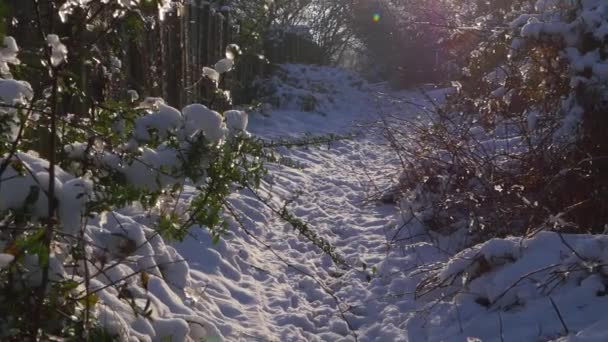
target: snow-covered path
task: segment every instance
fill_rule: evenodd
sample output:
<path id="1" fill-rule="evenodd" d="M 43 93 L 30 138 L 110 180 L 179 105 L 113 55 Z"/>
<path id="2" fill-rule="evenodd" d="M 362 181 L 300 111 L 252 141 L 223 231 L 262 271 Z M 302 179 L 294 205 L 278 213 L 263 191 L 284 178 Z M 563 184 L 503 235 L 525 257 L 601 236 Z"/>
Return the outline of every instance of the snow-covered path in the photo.
<path id="1" fill-rule="evenodd" d="M 328 239 L 346 259 L 350 269 L 338 268 L 328 255 L 301 237 L 286 223 L 248 191 L 233 196 L 230 203 L 240 213 L 241 227 L 235 222 L 233 232 L 216 246 L 211 246 L 210 237 L 203 231 L 196 232 L 196 239 L 192 238 L 177 246 L 178 251 L 189 263 L 200 283 L 195 287 L 198 310 L 209 312 L 206 319 L 214 324 L 218 337 L 228 340 L 333 341 L 344 339 L 364 338 L 365 329 L 378 318 L 379 312 L 366 312 L 359 306 L 372 294 L 365 288 L 374 271 L 371 267 L 381 262 L 386 255 L 386 232 L 395 220 L 396 206 L 367 200 L 381 189 L 386 188 L 398 173 L 395 157 L 386 143 L 367 125 L 379 119 L 375 90 L 346 87 L 337 96 L 335 110 L 325 115 L 288 110 L 275 111 L 269 117 L 257 116 L 251 117 L 251 132 L 263 137 L 292 136 L 303 133 L 322 134 L 328 133 L 355 134 L 357 138 L 332 142 L 326 146 L 315 146 L 281 150 L 284 157 L 292 167 L 271 164 L 265 187 L 257 194 L 265 198 L 272 192 L 271 205 L 278 210 L 287 203 L 290 212 L 305 222 L 319 235 Z M 397 334 L 388 327 L 385 332 L 390 340 L 398 340 Z M 375 341 L 383 336 L 373 332 Z"/>
<path id="2" fill-rule="evenodd" d="M 257 193 L 246 190 L 232 195 L 228 202 L 237 219 L 232 221 L 229 233 L 216 246 L 206 229 L 194 229 L 192 237 L 174 247 L 189 265 L 188 283 L 184 289 L 174 284 L 175 295 L 158 287 L 151 291 L 168 306 L 166 316 L 186 319 L 191 330 L 201 324 L 207 341 L 399 341 L 408 342 L 431 341 L 523 341 L 598 342 L 608 340 L 604 317 L 607 281 L 584 260 L 603 260 L 608 242 L 605 236 L 582 235 L 560 236 L 553 232 L 543 232 L 529 238 L 512 237 L 496 239 L 468 248 L 460 243 L 467 230 L 463 229 L 448 237 L 435 234 L 425 228 L 419 216 L 423 211 L 398 210 L 397 205 L 368 200 L 391 185 L 400 174 L 399 161 L 372 123 L 379 120 L 379 114 L 397 115 L 401 118 L 417 120 L 415 108 L 408 107 L 407 103 L 423 103 L 424 98 L 415 92 L 388 93 L 382 86 L 361 86 L 351 74 L 329 68 L 290 66 L 293 77 L 281 80 L 279 93 L 296 94 L 295 99 L 314 96 L 319 104 L 316 113 L 299 111 L 289 97 L 281 97 L 279 109 L 265 115 L 256 114 L 251 117 L 250 132 L 264 138 L 332 133 L 357 135 L 352 139 L 333 141 L 329 145 L 282 149 L 283 163 L 269 166 L 270 173 Z M 327 239 L 345 259 L 347 266 L 337 266 L 330 256 L 298 234 L 291 225 L 275 214 L 285 206 L 319 236 Z M 401 205 L 409 207 L 417 204 L 403 199 Z M 556 314 L 556 308 L 562 308 L 560 318 Z M 420 289 L 427 295 L 419 298 Z"/>

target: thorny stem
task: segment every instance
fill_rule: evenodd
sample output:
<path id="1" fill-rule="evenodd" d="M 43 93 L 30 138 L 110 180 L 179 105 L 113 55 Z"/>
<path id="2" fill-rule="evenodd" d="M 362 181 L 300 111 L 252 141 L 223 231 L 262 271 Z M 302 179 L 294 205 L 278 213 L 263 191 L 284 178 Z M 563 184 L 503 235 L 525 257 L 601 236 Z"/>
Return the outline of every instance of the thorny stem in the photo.
<path id="1" fill-rule="evenodd" d="M 349 266 L 344 258 L 340 253 L 336 251 L 334 246 L 311 230 L 307 223 L 294 216 L 287 210 L 286 206 L 280 209 L 277 209 L 261 196 L 255 189 L 248 185 L 244 186 L 265 206 L 284 221 L 292 225 L 294 229 L 298 231 L 301 235 L 320 249 L 332 259 L 336 265 L 342 268 L 348 268 Z"/>

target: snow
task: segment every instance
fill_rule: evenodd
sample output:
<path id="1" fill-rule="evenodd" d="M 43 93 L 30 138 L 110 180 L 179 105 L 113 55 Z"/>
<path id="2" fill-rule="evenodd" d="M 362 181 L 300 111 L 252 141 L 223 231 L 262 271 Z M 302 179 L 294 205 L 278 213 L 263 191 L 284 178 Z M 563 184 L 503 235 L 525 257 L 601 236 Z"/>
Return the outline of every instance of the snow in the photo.
<path id="1" fill-rule="evenodd" d="M 58 66 L 67 60 L 67 53 L 68 55 L 67 47 L 61 42 L 59 37 L 55 34 L 48 34 L 47 37 L 47 43 L 51 48 L 51 54 L 50 58 L 52 66 L 56 67 Z"/>
<path id="2" fill-rule="evenodd" d="M 215 64 L 214 69 L 220 74 L 222 74 L 231 71 L 234 66 L 234 62 L 233 59 L 227 58 L 226 58 L 219 61 Z"/>
<path id="3" fill-rule="evenodd" d="M 315 247 L 293 234 L 291 227 L 278 219 L 247 190 L 233 195 L 230 200 L 244 226 L 256 239 L 248 235 L 235 221 L 229 234 L 214 246 L 210 234 L 201 229 L 175 248 L 189 262 L 192 281 L 188 290 L 190 302 L 207 323 L 209 334 L 223 340 L 354 341 L 354 330 L 359 341 L 500 341 L 501 328 L 505 341 L 520 340 L 602 341 L 608 333 L 598 322 L 602 322 L 601 308 L 605 307 L 604 286 L 600 276 L 586 263 L 581 262 L 561 240 L 557 233 L 542 233 L 530 238 L 513 237 L 493 240 L 452 255 L 442 247 L 455 237 L 441 237 L 440 246 L 425 237 L 425 229 L 417 222 L 410 222 L 401 233 L 404 243 L 387 250 L 387 241 L 408 218 L 408 210 L 400 212 L 396 206 L 365 203 L 365 196 L 375 189 L 369 181 L 373 178 L 376 187 L 388 186 L 392 177 L 398 177 L 397 158 L 366 123 L 378 120 L 378 103 L 386 113 L 412 119 L 413 109 L 397 99 L 403 98 L 416 103 L 425 103 L 420 95 L 409 92 L 394 93 L 379 85 L 352 86 L 347 73 L 329 68 L 284 65 L 288 78 L 273 81 L 288 99 L 265 113 L 249 113 L 249 129 L 254 134 L 270 139 L 283 135 L 300 136 L 307 133 L 349 132 L 357 134 L 357 139 L 334 142 L 328 146 L 281 150 L 293 167 L 273 165 L 261 191 L 264 198 L 272 188 L 271 204 L 279 207 L 289 200 L 289 208 L 332 242 L 352 268 L 341 269 Z M 601 265 L 608 252 L 604 237 L 567 235 L 563 238 L 584 257 L 596 260 L 593 265 Z M 303 111 L 288 98 L 306 91 L 320 99 L 317 110 Z M 422 295 L 420 283 L 435 274 L 437 281 L 448 281 L 448 286 Z M 553 300 L 567 321 L 571 334 L 566 337 L 549 298 Z M 325 99 L 323 90 L 312 90 L 311 84 L 323 84 L 333 92 L 334 102 Z M 562 284 L 555 279 L 556 272 L 571 272 Z M 488 302 L 489 307 L 479 304 L 480 297 Z M 282 262 L 267 246 L 287 261 Z M 340 299 L 338 305 L 330 293 Z"/>
<path id="4" fill-rule="evenodd" d="M 158 190 L 167 186 L 167 185 L 176 183 L 175 179 L 165 174 L 162 170 L 169 170 L 178 165 L 178 152 L 174 149 L 161 145 L 158 149 L 153 149 L 146 147 L 141 148 L 142 152 L 141 156 L 125 166 L 119 167 L 119 171 L 124 173 L 129 182 L 143 189 Z"/>
<path id="5" fill-rule="evenodd" d="M 20 61 L 17 56 L 19 49 L 16 42 L 14 38 L 10 36 L 5 36 L 3 42 L 4 47 L 0 48 L 0 75 L 5 76 L 10 76 L 10 70 L 8 64 L 19 65 Z"/>
<path id="6" fill-rule="evenodd" d="M 529 22 L 532 17 L 533 19 L 534 15 L 525 13 L 527 14 L 522 14 L 516 19 L 512 21 L 509 25 L 509 27 L 513 28 L 517 28 L 523 26 Z"/>
<path id="7" fill-rule="evenodd" d="M 127 91 L 127 95 L 128 95 L 131 102 L 134 102 L 138 100 L 139 99 L 139 95 L 137 91 L 132 89 L 130 89 Z"/>
<path id="8" fill-rule="evenodd" d="M 287 135 L 298 133 L 312 132 L 316 134 L 343 133 L 345 129 L 352 130 L 352 122 L 358 119 L 371 117 L 375 118 L 376 112 L 375 104 L 368 98 L 368 86 L 357 74 L 328 67 L 320 67 L 304 65 L 285 65 L 274 75 L 263 83 L 263 87 L 270 89 L 272 94 L 261 100 L 265 102 L 266 111 L 273 111 L 274 115 L 270 117 L 260 116 L 256 122 L 251 120 L 252 129 L 258 126 L 264 125 L 269 135 Z M 334 112 L 342 113 L 342 115 L 327 115 Z M 359 117 L 347 114 L 357 112 Z M 282 121 L 276 121 L 273 117 L 280 117 Z"/>
<path id="9" fill-rule="evenodd" d="M 195 311 L 184 304 L 185 299 L 184 290 L 189 284 L 189 269 L 186 263 L 171 246 L 167 245 L 159 235 L 153 235 L 153 230 L 127 216 L 116 213 L 103 215 L 98 222 L 94 222 L 87 227 L 87 235 L 98 244 L 108 246 L 106 252 L 99 250 L 94 253 L 105 254 L 106 262 L 112 262 L 112 259 L 120 260 L 128 249 L 132 249 L 129 257 L 130 261 L 108 269 L 102 274 L 92 279 L 92 289 L 103 288 L 99 293 L 102 304 L 97 313 L 98 320 L 107 329 L 125 340 L 134 337 L 145 340 L 160 341 L 170 339 L 180 341 L 201 339 L 206 336 L 206 330 L 200 327 L 199 316 Z M 144 319 L 140 316 L 134 315 L 133 310 L 127 303 L 117 298 L 118 294 L 113 287 L 104 288 L 105 284 L 116 282 L 124 282 L 127 290 L 122 295 L 133 299 L 140 309 L 148 307 L 152 315 L 151 320 Z M 148 279 L 143 289 L 138 270 L 146 271 Z"/>
<path id="10" fill-rule="evenodd" d="M 155 129 L 160 139 L 164 140 L 170 132 L 174 132 L 181 128 L 182 120 L 182 114 L 176 109 L 162 103 L 160 103 L 156 112 L 138 118 L 135 124 L 135 138 L 145 141 L 150 140 L 149 129 Z"/>
<path id="11" fill-rule="evenodd" d="M 5 103 L 14 105 L 19 104 L 25 104 L 33 98 L 33 91 L 31 87 L 27 82 L 14 80 L 10 79 L 0 79 L 0 100 Z"/>
<path id="12" fill-rule="evenodd" d="M 184 107 L 183 112 L 185 120 L 185 131 L 188 136 L 192 136 L 199 132 L 203 132 L 204 136 L 212 143 L 216 143 L 223 139 L 225 132 L 225 125 L 223 122 L 223 117 L 217 112 L 210 110 L 206 106 L 199 104 L 195 104 Z"/>
<path id="13" fill-rule="evenodd" d="M 594 244 L 605 241 L 605 237 L 593 236 L 563 236 L 569 244 L 562 243 L 557 233 L 546 232 L 529 239 L 522 239 L 518 242 L 514 239 L 502 240 L 512 246 L 485 251 L 485 259 L 504 260 L 498 264 L 492 263 L 490 267 L 478 273 L 476 278 L 463 285 L 455 284 L 459 292 L 452 307 L 436 305 L 431 313 L 443 316 L 459 315 L 461 322 L 457 322 L 458 318 L 452 316 L 452 322 L 442 323 L 428 330 L 428 340 L 437 341 L 446 339 L 455 340 L 464 335 L 474 336 L 489 341 L 500 340 L 499 324 L 502 319 L 504 340 L 534 340 L 540 337 L 559 337 L 563 329 L 550 300 L 555 302 L 572 332 L 592 328 L 595 320 L 602 317 L 594 317 L 607 302 L 600 294 L 605 288 L 598 275 L 581 269 L 581 261 L 566 257 L 573 254 L 567 245 Z M 475 301 L 482 297 L 490 303 L 487 309 Z M 555 275 L 567 270 L 561 280 L 556 279 Z M 600 251 L 604 248 L 595 245 L 593 251 Z M 454 289 L 448 287 L 442 290 L 448 292 Z M 441 272 L 451 268 L 449 264 Z M 510 252 L 518 251 L 517 256 Z M 575 250 L 584 251 L 580 247 Z"/>
<path id="14" fill-rule="evenodd" d="M 247 126 L 248 114 L 242 111 L 227 111 L 225 117 L 201 104 L 193 104 L 185 107 L 180 111 L 165 104 L 162 99 L 154 98 L 147 98 L 137 107 L 143 111 L 135 121 L 135 125 L 128 142 L 116 147 L 116 151 L 111 153 L 83 143 L 74 143 L 64 147 L 69 156 L 75 159 L 91 158 L 96 165 L 116 171 L 123 174 L 128 182 L 138 188 L 154 191 L 161 190 L 171 185 L 180 184 L 185 181 L 183 176 L 175 174 L 174 170 L 179 170 L 183 162 L 183 152 L 192 147 L 200 135 L 204 136 L 206 142 L 217 147 L 224 143 L 227 134 L 231 133 L 230 138 L 241 132 L 248 134 L 245 130 Z M 123 160 L 120 155 L 121 151 L 137 153 L 135 157 Z M 170 137 L 175 137 L 180 146 L 176 147 L 165 141 Z M 208 166 L 208 160 L 203 158 L 199 161 L 201 170 Z M 117 130 L 124 130 L 124 125 L 117 121 Z M 164 142 L 155 144 L 157 138 Z M 205 181 L 203 176 L 202 179 L 195 181 Z"/>
<path id="15" fill-rule="evenodd" d="M 608 323 L 608 319 L 604 319 L 595 323 L 589 327 L 577 333 L 573 336 L 570 336 L 558 339 L 557 342 L 590 342 L 603 341 L 608 340 L 608 330 L 606 327 Z"/>
<path id="16" fill-rule="evenodd" d="M 539 117 L 539 113 L 538 112 L 533 110 L 534 111 L 530 111 L 527 115 L 526 122 L 527 120 L 527 127 L 529 131 L 532 131 L 536 129 Z"/>
<path id="17" fill-rule="evenodd" d="M 82 230 L 88 242 L 89 269 L 107 268 L 90 278 L 91 289 L 100 297 L 94 313 L 96 321 L 122 341 L 196 341 L 200 340 L 243 341 L 267 340 L 288 341 L 499 341 L 603 341 L 608 336 L 604 311 L 608 302 L 603 274 L 608 270 L 608 240 L 605 236 L 573 235 L 545 232 L 527 237 L 496 238 L 464 250 L 458 247 L 459 236 L 432 235 L 412 214 L 424 216 L 424 209 L 412 194 L 396 205 L 367 201 L 373 194 L 394 184 L 402 171 L 398 157 L 373 125 L 381 120 L 380 113 L 408 120 L 420 120 L 414 107 L 428 105 L 424 96 L 414 91 L 390 91 L 387 84 L 368 84 L 349 72 L 327 67 L 283 65 L 282 74 L 267 81 L 280 96 L 268 99 L 264 112 L 226 111 L 223 115 L 197 103 L 184 107 L 181 111 L 153 98 L 143 100 L 133 134 L 137 141 L 131 146 L 142 150 L 138 161 L 123 166 L 117 156 L 89 150 L 95 161 L 124 173 L 134 183 L 150 189 L 179 181 L 153 170 L 180 164 L 174 147 L 138 145 L 150 141 L 153 133 L 163 137 L 173 134 L 183 143 L 201 133 L 213 144 L 220 144 L 227 134 L 246 131 L 267 140 L 330 133 L 350 135 L 356 138 L 291 149 L 279 148 L 283 163 L 270 165 L 258 194 L 246 189 L 232 194 L 227 202 L 239 219 L 230 219 L 230 229 L 217 244 L 205 227 L 193 227 L 185 241 L 168 243 L 150 227 L 150 214 L 135 205 L 84 220 L 80 217 L 88 198 L 95 197 L 87 178 L 76 178 L 57 167 L 55 184 L 62 232 L 71 235 Z M 20 151 L 13 159 L 31 172 L 19 173 L 14 163 L 6 169 L 0 191 L 0 210 L 28 208 L 36 219 L 47 216 L 48 161 Z M 257 198 L 268 198 L 268 204 L 278 210 L 285 206 L 333 245 L 346 261 L 348 266 L 336 265 L 331 258 L 302 237 Z M 489 132 L 474 126 L 470 132 L 482 140 L 485 148 L 497 150 L 521 148 L 519 139 L 499 130 Z M 4 102 L 28 101 L 32 89 L 17 81 L 1 80 L 0 96 Z M 83 265 L 73 275 L 61 266 L 62 255 L 59 248 L 52 261 L 53 276 L 70 276 L 79 281 Z M 75 144 L 66 149 L 73 157 L 83 156 L 87 149 L 85 144 Z M 181 196 L 187 202 L 198 191 L 189 184 Z M 0 268 L 8 266 L 14 256 L 0 253 Z M 439 102 L 449 90 L 433 90 L 428 94 Z M 555 308 L 559 310 L 571 333 L 566 335 Z M 532 129 L 538 119 L 530 112 L 527 125 Z M 27 266 L 37 270 L 38 260 L 27 260 Z M 312 99 L 315 105 L 303 108 L 303 99 Z M 35 189 L 40 189 L 37 198 L 27 197 Z M 37 273 L 33 272 L 29 281 L 37 283 Z M 106 285 L 119 281 L 120 289 Z M 570 114 L 581 114 L 574 105 Z"/>
<path id="18" fill-rule="evenodd" d="M 58 195 L 60 205 L 58 211 L 59 217 L 62 223 L 64 231 L 69 234 L 75 235 L 79 230 L 83 222 L 81 222 L 85 207 L 92 194 L 92 186 L 91 182 L 80 178 L 76 178 L 63 183 L 61 191 Z"/>
<path id="19" fill-rule="evenodd" d="M 18 107 L 25 105 L 31 101 L 33 97 L 33 91 L 30 84 L 26 82 L 9 79 L 0 79 L 0 102 L 9 106 L 0 106 L 0 120 L 4 121 L 10 129 L 6 132 L 9 140 L 13 141 L 17 138 L 20 126 L 19 117 L 19 112 Z M 0 55 L 0 64 L 2 59 Z"/>
<path id="20" fill-rule="evenodd" d="M 220 73 L 214 69 L 212 68 L 207 67 L 203 67 L 203 76 L 208 78 L 215 82 L 215 84 L 218 84 L 219 82 L 220 77 Z"/>
<path id="21" fill-rule="evenodd" d="M 240 47 L 236 44 L 229 44 L 226 48 L 225 55 L 228 60 L 234 61 L 236 57 L 242 53 Z"/>
<path id="22" fill-rule="evenodd" d="M 255 339 L 300 341 L 353 340 L 353 335 L 348 325 L 339 315 L 335 300 L 314 280 L 287 266 L 236 225 L 217 246 L 212 245 L 210 233 L 196 230 L 195 235 L 176 246 L 178 252 L 189 261 L 193 278 L 200 279 L 200 284 L 192 284 L 192 289 L 203 288 L 204 296 L 194 301 L 207 308 L 206 320 L 222 340 L 246 341 Z M 401 265 L 397 262 L 380 263 L 386 251 L 384 231 L 391 225 L 395 211 L 391 206 L 362 206 L 365 195 L 370 189 L 364 169 L 380 181 L 389 173 L 399 171 L 387 169 L 387 165 L 395 165 L 395 157 L 386 146 L 379 146 L 377 137 L 368 136 L 358 140 L 330 143 L 331 148 L 298 149 L 282 152 L 302 169 L 273 166 L 264 187 L 276 194 L 271 202 L 279 208 L 284 200 L 295 199 L 291 207 L 296 215 L 303 217 L 322 233 L 328 235 L 352 264 L 359 268 L 363 261 L 389 273 Z M 249 192 L 245 191 L 233 196 L 230 201 L 248 229 L 299 268 L 318 277 L 320 281 L 336 291 L 336 297 L 346 299 L 340 306 L 356 305 L 358 314 L 346 314 L 362 340 L 398 340 L 404 336 L 397 319 L 383 318 L 395 310 L 366 310 L 358 305 L 377 296 L 385 287 L 368 290 L 364 274 L 353 269 L 340 277 L 341 270 L 316 248 L 292 233 L 292 229 L 278 219 Z M 337 92 L 336 103 L 322 101 L 321 108 L 336 108 L 326 114 L 291 110 L 290 102 L 276 109 L 267 116 L 255 112 L 249 114 L 249 130 L 256 135 L 271 138 L 287 135 L 302 135 L 308 132 L 359 132 L 354 123 L 378 119 L 375 104 L 368 96 L 376 92 L 370 86 L 358 87 L 354 79 L 348 82 L 349 73 L 334 69 L 302 66 L 285 66 L 290 74 L 304 83 L 323 82 Z M 414 284 L 400 279 L 391 285 L 396 290 Z"/>
<path id="23" fill-rule="evenodd" d="M 226 118 L 226 124 L 228 129 L 234 131 L 242 131 L 246 130 L 248 122 L 248 115 L 245 111 L 231 110 L 225 112 L 224 115 Z"/>
<path id="24" fill-rule="evenodd" d="M 22 153 L 18 153 L 13 157 L 11 166 L 8 166 L 2 176 L 2 185 L 0 189 L 0 211 L 11 209 L 17 210 L 25 209 L 35 218 L 43 218 L 48 216 L 48 199 L 47 195 L 49 182 L 48 162 L 33 156 Z M 69 234 L 73 234 L 80 228 L 82 216 L 91 187 L 88 181 L 81 179 L 73 179 L 60 168 L 56 168 L 55 193 L 59 200 L 59 214 L 63 227 L 63 231 Z M 15 165 L 19 165 L 26 170 L 21 173 L 15 169 Z M 0 158 L 0 163 L 4 162 L 4 158 Z"/>
<path id="25" fill-rule="evenodd" d="M 577 105 L 575 101 L 577 89 L 584 85 L 586 89 L 593 89 L 601 91 L 602 86 L 608 79 L 608 65 L 605 48 L 602 44 L 608 31 L 608 2 L 601 0 L 570 1 L 554 0 L 537 0 L 534 13 L 524 13 L 511 22 L 509 26 L 514 34 L 514 38 L 511 44 L 513 50 L 511 57 L 516 55 L 527 46 L 531 47 L 547 42 L 561 50 L 558 59 L 570 65 L 566 76 L 570 78 L 570 96 L 565 98 L 559 114 L 562 118 L 561 127 L 557 129 L 553 139 L 562 142 L 571 141 L 579 128 L 583 117 L 581 106 L 588 105 L 584 103 Z M 525 81 L 533 66 L 528 62 L 522 62 L 519 66 Z M 533 111 L 539 108 L 529 108 Z M 596 46 L 590 44 L 592 40 Z"/>
<path id="26" fill-rule="evenodd" d="M 142 109 L 154 109 L 158 108 L 161 104 L 165 104 L 164 100 L 162 98 L 156 97 L 146 97 L 138 106 L 137 108 Z"/>
<path id="27" fill-rule="evenodd" d="M 0 269 L 7 267 L 14 259 L 14 256 L 10 254 L 0 253 Z"/>

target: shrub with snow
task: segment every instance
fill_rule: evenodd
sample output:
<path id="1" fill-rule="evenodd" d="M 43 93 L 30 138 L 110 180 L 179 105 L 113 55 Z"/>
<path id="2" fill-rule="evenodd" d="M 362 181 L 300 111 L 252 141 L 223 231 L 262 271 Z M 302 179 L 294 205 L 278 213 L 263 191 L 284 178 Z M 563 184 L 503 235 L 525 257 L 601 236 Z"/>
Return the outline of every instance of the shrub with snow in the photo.
<path id="1" fill-rule="evenodd" d="M 414 238 L 428 238 L 447 258 L 447 262 L 430 265 L 419 273 L 423 275 L 415 293 L 420 305 L 419 310 L 409 318 L 405 329 L 422 335 L 429 341 L 462 340 L 504 341 L 517 340 L 602 341 L 606 339 L 606 330 L 601 328 L 606 291 L 606 274 L 604 268 L 608 185 L 606 101 L 608 90 L 604 66 L 608 61 L 606 46 L 608 18 L 608 2 L 599 0 L 577 1 L 524 1 L 508 2 L 490 1 L 478 23 L 498 22 L 492 29 L 479 35 L 460 80 L 456 81 L 443 106 L 436 105 L 430 93 L 418 120 L 405 122 L 387 118 L 384 127 L 387 139 L 395 148 L 405 169 L 399 184 L 401 191 L 402 227 L 425 225 L 414 234 L 407 229 L 397 231 L 392 243 L 407 249 Z"/>
<path id="2" fill-rule="evenodd" d="M 116 70 L 123 64 L 107 50 L 114 33 L 100 31 L 95 17 L 121 19 L 127 11 L 139 10 L 139 1 L 119 1 L 67 1 L 57 9 L 60 19 L 74 25 L 74 31 L 85 32 L 96 39 L 68 48 L 75 36 L 63 37 L 50 32 L 39 47 L 25 41 L 27 51 L 39 51 L 38 62 L 20 63 L 18 43 L 11 37 L 5 37 L 0 52 L 0 222 L 0 309 L 5 313 L 0 319 L 0 340 L 43 339 L 108 339 L 152 341 L 170 340 L 181 341 L 214 337 L 194 310 L 184 306 L 187 287 L 193 286 L 187 262 L 164 240 L 183 239 L 193 227 L 209 230 L 216 242 L 227 229 L 223 213 L 227 196 L 239 187 L 256 187 L 265 173 L 264 162 L 271 157 L 258 140 L 247 132 L 247 112 L 233 110 L 220 113 L 201 104 L 192 104 L 180 110 L 167 105 L 162 99 L 149 97 L 137 105 L 138 94 L 130 94 L 130 103 L 122 103 L 111 98 L 100 103 L 73 75 L 73 58 L 89 58 L 88 64 L 105 55 Z M 227 57 L 202 73 L 219 84 L 220 76 L 233 68 L 239 48 L 232 44 L 227 50 Z M 84 10 L 93 22 L 71 22 L 71 16 Z M 136 220 L 121 214 L 135 208 L 148 214 Z M 54 32 L 47 22 L 31 18 L 42 31 Z M 188 190 L 192 195 L 182 196 Z"/>
<path id="3" fill-rule="evenodd" d="M 484 241 L 490 237 L 524 234 L 545 228 L 581 232 L 602 232 L 608 216 L 608 208 L 604 200 L 608 186 L 606 156 L 606 131 L 608 125 L 604 115 L 608 81 L 603 72 L 603 65 L 608 62 L 605 52 L 605 26 L 608 19 L 605 1 L 539 1 L 533 6 L 513 6 L 505 17 L 508 25 L 493 31 L 472 51 L 468 65 L 454 92 L 448 96 L 446 106 L 432 108 L 425 113 L 426 120 L 405 123 L 406 129 L 388 129 L 388 137 L 404 150 L 398 151 L 410 169 L 405 172 L 400 185 L 408 195 L 403 207 L 421 207 L 419 214 L 432 230 L 443 234 L 464 233 L 466 244 Z"/>

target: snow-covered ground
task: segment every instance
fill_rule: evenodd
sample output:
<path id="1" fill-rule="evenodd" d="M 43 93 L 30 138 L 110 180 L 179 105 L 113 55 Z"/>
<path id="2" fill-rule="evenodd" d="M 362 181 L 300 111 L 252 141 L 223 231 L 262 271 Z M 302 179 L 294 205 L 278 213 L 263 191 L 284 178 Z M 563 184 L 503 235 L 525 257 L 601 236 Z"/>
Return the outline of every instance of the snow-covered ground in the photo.
<path id="1" fill-rule="evenodd" d="M 281 92 L 315 97 L 315 111 L 305 111 L 287 95 L 275 110 L 250 114 L 250 132 L 266 139 L 331 133 L 354 134 L 353 139 L 335 141 L 326 145 L 281 149 L 284 163 L 269 166 L 270 172 L 257 194 L 248 190 L 232 195 L 228 202 L 239 220 L 232 220 L 230 232 L 214 245 L 210 234 L 203 229 L 195 229 L 185 241 L 174 245 L 176 252 L 153 239 L 155 252 L 174 264 L 161 269 L 162 278 L 152 275 L 148 283 L 148 298 L 152 298 L 152 324 L 141 317 L 126 319 L 132 334 L 146 334 L 159 341 L 166 337 L 176 341 L 198 338 L 208 341 L 541 341 L 607 341 L 604 311 L 608 301 L 605 288 L 608 256 L 608 238 L 592 236 L 560 236 L 554 233 L 541 233 L 529 239 L 496 239 L 464 251 L 447 247 L 445 241 L 427 239 L 424 227 L 396 205 L 368 200 L 392 185 L 401 172 L 398 158 L 372 124 L 387 114 L 417 121 L 415 108 L 406 103 L 424 104 L 424 97 L 418 92 L 391 92 L 383 84 L 370 85 L 343 71 L 319 67 L 287 66 L 289 78 L 274 81 Z M 346 260 L 347 266 L 337 266 L 328 255 L 302 237 L 272 211 L 284 206 L 328 240 Z M 115 310 L 119 306 L 123 318 L 130 316 L 127 304 L 116 302 L 110 306 Z M 136 220 L 142 221 L 136 212 L 125 212 Z M 105 225 L 118 229 L 111 219 Z M 132 218 L 120 216 L 123 224 Z M 258 200 L 258 196 L 264 199 L 272 208 Z M 441 90 L 430 94 L 440 97 Z"/>
<path id="2" fill-rule="evenodd" d="M 271 204 L 279 210 L 287 201 L 290 212 L 304 220 L 320 235 L 329 239 L 352 268 L 344 270 L 334 264 L 330 257 L 298 235 L 291 226 L 278 217 L 249 191 L 232 196 L 231 203 L 239 214 L 245 227 L 255 239 L 236 224 L 229 237 L 224 238 L 218 246 L 211 246 L 211 236 L 200 230 L 196 236 L 176 246 L 179 253 L 189 261 L 193 278 L 200 282 L 198 304 L 205 313 L 205 318 L 216 327 L 218 336 L 227 341 L 331 341 L 354 339 L 355 333 L 360 339 L 393 340 L 404 333 L 397 328 L 374 323 L 382 314 L 363 302 L 375 296 L 370 290 L 367 278 L 373 276 L 372 266 L 381 262 L 387 253 L 385 233 L 395 219 L 395 206 L 368 203 L 367 198 L 390 185 L 392 178 L 398 174 L 396 158 L 384 141 L 374 134 L 370 134 L 369 124 L 379 119 L 374 87 L 357 82 L 356 76 L 335 69 L 298 66 L 290 66 L 290 75 L 300 84 L 283 86 L 290 92 L 296 87 L 303 92 L 311 89 L 310 84 L 323 84 L 331 92 L 333 103 L 324 99 L 318 101 L 318 111 L 304 112 L 290 102 L 265 115 L 255 113 L 250 116 L 250 132 L 264 138 L 295 137 L 306 134 L 319 135 L 332 133 L 357 135 L 355 139 L 335 141 L 327 145 L 280 150 L 293 167 L 272 165 L 264 186 L 259 195 L 265 198 L 272 192 Z"/>
<path id="3" fill-rule="evenodd" d="M 381 114 L 415 119 L 416 110 L 406 102 L 424 103 L 423 97 L 417 92 L 391 93 L 381 85 L 359 85 L 349 74 L 328 68 L 290 66 L 288 70 L 293 82 L 281 85 L 282 91 L 300 94 L 313 91 L 315 84 L 321 84 L 332 93 L 333 103 L 320 96 L 318 113 L 301 111 L 291 102 L 265 116 L 252 114 L 250 131 L 262 137 L 291 136 L 307 132 L 315 134 L 354 132 L 357 139 L 334 142 L 328 146 L 288 149 L 281 151 L 297 168 L 273 165 L 262 195 L 273 194 L 272 202 L 278 209 L 288 201 L 290 210 L 308 223 L 320 234 L 329 238 L 350 265 L 342 270 L 318 249 L 298 236 L 293 229 L 247 192 L 233 196 L 231 203 L 242 216 L 242 223 L 255 239 L 238 227 L 216 247 L 210 244 L 211 238 L 204 232 L 178 246 L 177 250 L 190 262 L 193 278 L 199 281 L 197 305 L 222 339 L 233 341 L 337 341 L 341 340 L 380 341 L 464 341 L 475 338 L 485 341 L 527 341 L 550 340 L 563 337 L 567 326 L 572 341 L 604 341 L 601 313 L 608 301 L 603 297 L 605 280 L 589 267 L 602 267 L 600 262 L 587 266 L 569 248 L 603 254 L 605 239 L 592 237 L 565 237 L 571 244 L 564 244 L 556 233 L 542 233 L 529 240 L 520 239 L 494 240 L 453 257 L 424 238 L 403 239 L 403 243 L 388 248 L 388 243 L 405 219 L 395 206 L 366 200 L 387 187 L 398 177 L 399 161 L 387 144 L 368 124 L 379 121 Z M 437 288 L 421 298 L 414 296 L 420 281 L 437 276 Z M 411 222 L 400 232 L 404 237 L 420 235 L 425 230 L 419 223 Z M 590 256 L 595 260 L 606 259 L 601 255 Z M 465 273 L 470 279 L 463 286 Z"/>

